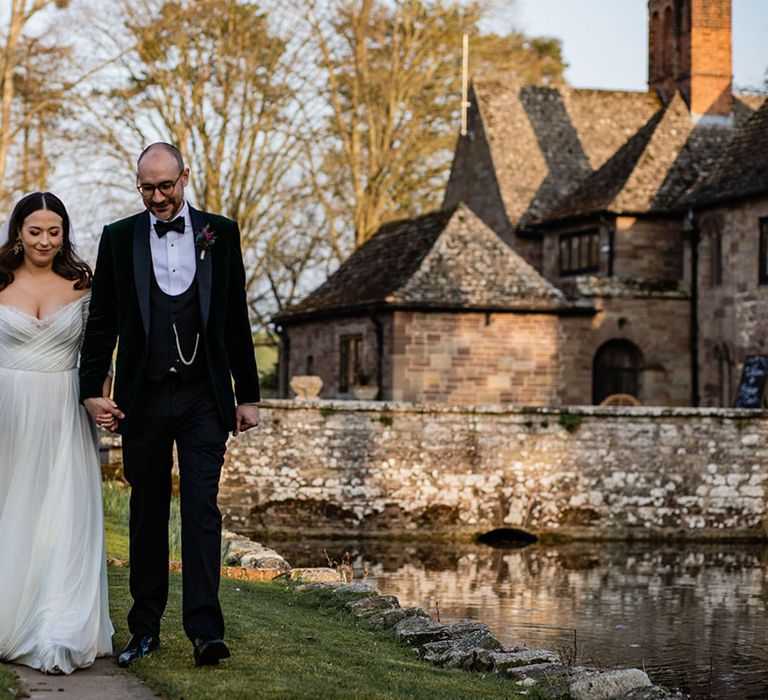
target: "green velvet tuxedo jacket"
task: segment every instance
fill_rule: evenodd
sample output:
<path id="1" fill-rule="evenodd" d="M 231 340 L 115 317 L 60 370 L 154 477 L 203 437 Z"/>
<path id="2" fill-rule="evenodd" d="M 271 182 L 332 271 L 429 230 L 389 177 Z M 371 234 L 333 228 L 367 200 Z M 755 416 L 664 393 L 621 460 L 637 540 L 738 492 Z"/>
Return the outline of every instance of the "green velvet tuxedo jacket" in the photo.
<path id="1" fill-rule="evenodd" d="M 80 400 L 101 396 L 103 382 L 108 373 L 116 343 L 118 347 L 114 380 L 114 400 L 126 416 L 118 430 L 124 435 L 130 435 L 134 416 L 142 410 L 138 399 L 144 382 L 148 350 L 151 270 L 150 229 L 149 212 L 144 212 L 105 226 L 100 242 L 80 363 Z M 245 293 L 245 275 L 237 223 L 221 216 L 189 208 L 193 231 L 200 231 L 207 223 L 216 235 L 215 241 L 200 261 L 200 250 L 196 249 L 197 272 L 195 277 L 200 303 L 201 323 L 206 362 L 220 414 L 228 430 L 235 428 L 235 397 L 238 404 L 259 402 L 259 383 Z"/>

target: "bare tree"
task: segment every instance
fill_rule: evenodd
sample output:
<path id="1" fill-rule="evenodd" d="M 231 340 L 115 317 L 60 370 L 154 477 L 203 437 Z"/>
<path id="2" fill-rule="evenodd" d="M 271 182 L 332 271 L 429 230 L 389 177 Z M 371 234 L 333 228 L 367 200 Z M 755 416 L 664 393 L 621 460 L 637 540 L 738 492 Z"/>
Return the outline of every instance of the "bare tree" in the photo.
<path id="1" fill-rule="evenodd" d="M 48 189 L 51 170 L 59 155 L 56 143 L 67 137 L 67 119 L 71 114 L 67 82 L 64 74 L 72 65 L 72 55 L 70 47 L 46 44 L 36 38 L 25 39 L 21 47 L 22 59 L 15 75 L 16 108 L 20 115 L 26 115 L 25 119 L 19 119 L 20 132 L 14 152 L 16 163 L 12 179 L 21 191 L 40 190 Z"/>
<path id="2" fill-rule="evenodd" d="M 27 36 L 27 32 L 33 20 L 49 8 L 63 9 L 69 3 L 65 0 L 12 0 L 6 9 L 7 21 L 2 28 L 2 43 L 0 57 L 0 198 L 5 206 L 17 187 L 25 188 L 32 184 L 45 186 L 48 160 L 45 148 L 46 131 L 61 103 L 62 97 L 73 83 L 61 80 L 61 74 L 52 70 L 51 60 L 59 67 L 67 54 L 67 49 Z M 11 160 L 14 148 L 18 148 L 21 162 L 15 172 Z M 34 151 L 35 173 L 33 178 L 30 158 Z"/>

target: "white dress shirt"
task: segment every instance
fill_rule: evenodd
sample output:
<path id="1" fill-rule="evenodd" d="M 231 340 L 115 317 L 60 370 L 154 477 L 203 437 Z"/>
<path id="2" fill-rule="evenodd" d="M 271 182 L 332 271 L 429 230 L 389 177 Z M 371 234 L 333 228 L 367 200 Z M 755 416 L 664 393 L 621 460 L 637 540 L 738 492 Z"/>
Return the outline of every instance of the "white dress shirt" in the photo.
<path id="1" fill-rule="evenodd" d="M 193 282 L 196 270 L 196 260 L 195 245 L 188 205 L 185 201 L 180 211 L 173 219 L 184 217 L 186 231 L 182 234 L 175 231 L 169 231 L 163 238 L 159 238 L 155 229 L 155 224 L 158 220 L 150 210 L 150 221 L 150 245 L 153 268 L 156 280 L 161 290 L 167 294 L 176 296 L 186 291 Z"/>

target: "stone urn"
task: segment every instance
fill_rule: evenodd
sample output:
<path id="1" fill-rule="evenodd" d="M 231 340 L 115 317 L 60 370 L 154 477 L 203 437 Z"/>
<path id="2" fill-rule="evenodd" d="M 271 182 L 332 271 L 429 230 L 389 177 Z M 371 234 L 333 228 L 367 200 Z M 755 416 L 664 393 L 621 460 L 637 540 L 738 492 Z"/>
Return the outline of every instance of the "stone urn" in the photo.
<path id="1" fill-rule="evenodd" d="M 304 400 L 308 400 L 317 399 L 323 384 L 322 379 L 316 375 L 294 375 L 290 381 L 290 387 L 295 394 L 297 399 Z"/>
<path id="2" fill-rule="evenodd" d="M 351 393 L 355 400 L 371 401 L 375 399 L 378 393 L 378 386 L 374 384 L 375 385 L 353 385 L 351 388 Z"/>

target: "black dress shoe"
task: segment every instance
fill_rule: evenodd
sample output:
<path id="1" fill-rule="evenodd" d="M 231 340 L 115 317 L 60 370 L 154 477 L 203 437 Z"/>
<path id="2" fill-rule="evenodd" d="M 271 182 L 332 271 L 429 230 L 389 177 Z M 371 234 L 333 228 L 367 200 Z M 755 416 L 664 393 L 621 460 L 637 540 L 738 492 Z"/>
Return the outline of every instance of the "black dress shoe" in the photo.
<path id="1" fill-rule="evenodd" d="M 198 638 L 193 642 L 195 663 L 197 666 L 218 665 L 219 661 L 230 657 L 230 651 L 222 639 L 204 639 Z"/>
<path id="2" fill-rule="evenodd" d="M 118 658 L 118 665 L 122 667 L 128 667 L 134 660 L 146 657 L 159 647 L 160 642 L 159 637 L 152 635 L 133 635 L 124 650 Z"/>

